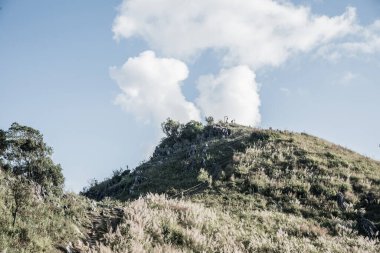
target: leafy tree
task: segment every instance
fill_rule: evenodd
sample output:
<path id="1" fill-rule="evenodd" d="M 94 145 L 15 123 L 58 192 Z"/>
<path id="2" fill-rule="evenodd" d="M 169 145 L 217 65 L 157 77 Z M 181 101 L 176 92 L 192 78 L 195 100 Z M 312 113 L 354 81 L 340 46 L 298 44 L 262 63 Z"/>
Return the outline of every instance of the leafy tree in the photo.
<path id="1" fill-rule="evenodd" d="M 166 121 L 161 124 L 162 130 L 168 138 L 176 138 L 179 136 L 180 132 L 181 124 L 177 121 L 175 121 L 170 118 L 169 117 Z"/>
<path id="2" fill-rule="evenodd" d="M 6 133 L 6 148 L 3 155 L 6 165 L 15 175 L 23 176 L 39 184 L 48 192 L 58 193 L 62 191 L 64 179 L 60 165 L 54 164 L 51 158 L 52 152 L 52 148 L 48 146 L 43 140 L 43 136 L 39 131 L 29 127 L 20 125 L 17 123 L 13 123 Z"/>
<path id="3" fill-rule="evenodd" d="M 203 131 L 204 127 L 203 127 L 202 123 L 201 123 L 197 121 L 193 120 L 189 122 L 183 127 L 182 126 L 180 138 L 186 139 L 190 141 L 191 141 L 195 140 L 197 136 L 203 133 Z"/>
<path id="4" fill-rule="evenodd" d="M 212 126 L 214 123 L 214 118 L 211 116 L 209 116 L 205 118 L 205 120 L 207 124 L 207 126 Z"/>

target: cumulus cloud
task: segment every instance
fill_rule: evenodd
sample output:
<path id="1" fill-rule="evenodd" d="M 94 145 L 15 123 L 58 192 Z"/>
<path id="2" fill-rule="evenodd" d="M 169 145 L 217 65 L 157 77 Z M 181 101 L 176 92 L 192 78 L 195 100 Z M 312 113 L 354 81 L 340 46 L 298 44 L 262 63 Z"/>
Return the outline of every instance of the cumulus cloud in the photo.
<path id="1" fill-rule="evenodd" d="M 255 74 L 250 70 L 248 66 L 239 66 L 228 69 L 223 69 L 217 76 L 211 75 L 203 76 L 199 79 L 197 87 L 200 95 L 196 100 L 196 104 L 202 111 L 205 116 L 211 115 L 221 120 L 225 116 L 233 117 L 236 121 L 238 123 L 249 125 L 257 125 L 260 121 L 260 115 L 259 110 L 260 102 L 257 84 L 255 80 Z"/>
<path id="2" fill-rule="evenodd" d="M 145 53 L 136 58 L 131 59 L 119 70 L 114 68 L 112 76 L 118 83 L 123 92 L 117 100 L 126 110 L 147 121 L 152 118 L 160 122 L 168 116 L 182 120 L 199 119 L 199 110 L 203 115 L 221 118 L 226 115 L 244 124 L 257 125 L 260 121 L 259 107 L 260 103 L 254 71 L 266 66 L 279 66 L 293 55 L 313 51 L 327 51 L 330 57 L 340 57 L 337 53 L 328 50 L 332 44 L 359 33 L 363 34 L 363 28 L 358 25 L 356 19 L 356 9 L 349 7 L 341 15 L 330 17 L 323 15 L 316 15 L 307 7 L 296 5 L 286 0 L 194 0 L 190 1 L 170 0 L 124 0 L 114 21 L 113 28 L 114 36 L 117 40 L 137 37 L 147 42 L 150 48 L 171 59 L 157 59 L 152 52 Z M 180 83 L 187 78 L 188 72 L 184 62 L 191 62 L 207 50 L 212 50 L 225 68 L 217 75 L 201 76 L 197 85 L 199 96 L 196 100 L 197 109 L 192 102 L 186 101 L 180 89 Z M 378 44 L 377 30 L 380 25 L 374 24 L 371 31 L 367 29 L 365 44 L 346 44 L 344 47 L 370 51 Z"/>
<path id="3" fill-rule="evenodd" d="M 200 120 L 200 114 L 198 110 L 192 102 L 187 101 L 181 91 L 181 82 L 187 78 L 189 72 L 187 66 L 182 62 L 178 60 L 169 58 L 157 58 L 154 52 L 150 51 L 142 52 L 138 57 L 129 58 L 125 64 L 120 68 L 112 67 L 110 71 L 111 76 L 117 83 L 121 89 L 122 93 L 117 96 L 116 103 L 121 106 L 127 111 L 135 115 L 137 119 L 141 120 L 148 123 L 152 121 L 156 124 L 164 121 L 168 116 L 184 122 L 192 119 L 196 120 Z"/>
<path id="4" fill-rule="evenodd" d="M 154 49 L 168 56 L 175 57 L 183 60 L 187 60 L 200 54 L 205 50 L 212 49 L 220 54 L 225 66 L 242 65 L 249 65 L 253 70 L 268 65 L 277 66 L 284 62 L 290 55 L 300 52 L 306 52 L 332 40 L 354 32 L 356 13 L 354 8 L 349 8 L 340 16 L 332 17 L 313 15 L 309 8 L 294 5 L 287 1 L 261 0 L 197 0 L 189 1 L 167 0 L 125 0 L 121 6 L 113 26 L 114 35 L 116 39 L 129 38 L 136 36 L 144 39 Z"/>

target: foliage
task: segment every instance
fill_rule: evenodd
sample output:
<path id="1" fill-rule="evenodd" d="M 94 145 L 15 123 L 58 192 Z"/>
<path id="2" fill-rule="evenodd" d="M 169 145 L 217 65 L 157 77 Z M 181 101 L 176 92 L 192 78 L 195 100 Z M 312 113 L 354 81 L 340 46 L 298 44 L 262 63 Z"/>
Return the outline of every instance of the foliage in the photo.
<path id="1" fill-rule="evenodd" d="M 219 123 L 233 132 L 229 137 L 203 136 L 205 129 L 200 122 L 190 122 L 183 126 L 167 128 L 168 137 L 162 141 L 171 150 L 156 156 L 131 171 L 114 170 L 112 177 L 100 182 L 95 181 L 81 194 L 103 201 L 95 202 L 76 194 L 50 195 L 41 201 L 35 193 L 37 181 L 32 175 L 40 170 L 46 173 L 48 166 L 55 166 L 50 159 L 51 153 L 39 133 L 27 128 L 22 130 L 16 127 L 12 136 L 7 132 L 4 158 L 18 157 L 7 161 L 10 171 L 0 170 L 0 251 L 15 252 L 56 252 L 58 246 L 72 245 L 77 248 L 71 252 L 275 252 L 380 252 L 379 240 L 371 240 L 359 234 L 357 227 L 357 210 L 365 210 L 365 217 L 378 224 L 380 220 L 380 163 L 328 142 L 309 135 L 282 131 L 255 129 L 232 124 Z M 93 245 L 89 245 L 89 236 L 96 223 L 100 223 L 99 236 Z M 344 195 L 347 207 L 344 211 L 338 207 L 335 196 L 339 191 Z M 122 210 L 123 216 L 111 219 L 109 210 Z M 47 176 L 47 180 L 53 185 L 60 183 Z M 45 163 L 33 163 L 38 158 L 45 158 Z M 109 198 L 128 200 L 122 203 Z M 148 192 L 167 193 L 159 195 Z M 176 140 L 172 142 L 164 142 L 168 139 Z M 17 215 L 12 216 L 18 206 Z M 17 221 L 12 225 L 15 216 Z"/>
<path id="2" fill-rule="evenodd" d="M 362 240 L 356 227 L 358 210 L 366 209 L 365 217 L 377 224 L 380 224 L 380 163 L 346 149 L 310 135 L 295 133 L 287 131 L 256 129 L 233 124 L 221 123 L 220 127 L 225 127 L 233 133 L 226 138 L 205 135 L 201 138 L 184 139 L 180 133 L 176 144 L 168 145 L 170 152 L 161 154 L 142 164 L 133 172 L 114 183 L 112 178 L 102 183 L 90 190 L 123 200 L 132 200 L 150 193 L 165 193 L 171 196 L 187 196 L 189 200 L 203 203 L 208 206 L 228 212 L 236 222 L 253 223 L 245 228 L 252 232 L 262 230 L 262 225 L 254 223 L 256 213 L 261 212 L 272 217 L 303 217 L 307 222 L 306 227 L 294 228 L 286 233 L 298 238 L 290 243 L 302 242 L 307 249 L 312 251 L 350 251 L 344 245 L 344 241 L 358 241 Z M 347 209 L 342 211 L 338 206 L 336 196 L 340 191 L 344 196 Z M 340 243 L 337 250 L 330 244 L 320 247 L 320 240 L 330 240 L 331 236 Z M 266 235 L 275 233 L 279 228 L 273 224 L 261 232 Z M 170 226 L 165 229 L 175 232 L 167 232 L 168 236 L 174 235 L 178 240 L 178 226 Z M 302 238 L 307 238 L 315 249 L 307 248 Z M 196 187 L 200 182 L 207 182 L 211 187 Z M 204 132 L 215 126 L 206 126 L 202 131 Z M 274 250 L 273 245 L 268 245 L 269 249 Z M 204 154 L 206 143 L 208 148 Z M 202 135 L 201 130 L 198 135 Z"/>
<path id="3" fill-rule="evenodd" d="M 205 120 L 207 124 L 207 126 L 212 126 L 214 123 L 214 118 L 211 116 L 207 116 L 209 117 L 205 117 Z"/>
<path id="4" fill-rule="evenodd" d="M 55 165 L 51 158 L 52 152 L 52 148 L 48 146 L 43 140 L 43 136 L 39 131 L 29 127 L 20 125 L 14 122 L 6 132 L 2 131 L 5 135 L 5 141 L 3 134 L 2 142 L 5 149 L 2 156 L 4 167 L 12 171 L 16 175 L 23 176 L 42 186 L 45 191 L 57 194 L 61 192 L 63 187 L 64 179 L 60 165 Z"/>
<path id="5" fill-rule="evenodd" d="M 204 128 L 201 122 L 198 122 L 194 120 L 192 120 L 183 126 L 180 133 L 180 137 L 181 139 L 185 139 L 189 141 L 193 141 L 196 140 L 197 136 L 198 136 L 202 135 L 203 131 L 203 127 Z"/>
<path id="6" fill-rule="evenodd" d="M 6 138 L 6 132 L 0 129 L 0 167 L 4 166 L 3 165 L 3 159 L 2 157 L 7 147 Z"/>
<path id="7" fill-rule="evenodd" d="M 175 121 L 170 118 L 169 117 L 166 121 L 161 124 L 162 131 L 163 131 L 167 138 L 177 138 L 179 135 L 179 133 L 181 125 L 178 121 Z"/>
<path id="8" fill-rule="evenodd" d="M 6 138 L 6 132 L 0 129 L 0 155 L 4 155 L 3 154 L 7 147 Z"/>
<path id="9" fill-rule="evenodd" d="M 181 124 L 177 121 L 171 120 L 173 119 L 168 118 L 166 121 L 161 124 L 162 130 L 166 136 L 166 139 L 168 139 L 171 141 L 179 139 L 183 140 L 194 141 L 197 136 L 203 133 L 203 124 L 194 120 L 191 121 L 184 125 Z M 165 141 L 168 142 L 168 140 Z"/>
<path id="10" fill-rule="evenodd" d="M 19 212 L 24 212 L 25 210 L 28 206 L 32 196 L 31 195 L 31 188 L 27 181 L 23 178 L 21 176 L 20 180 L 15 181 L 11 182 L 10 189 L 13 202 L 12 205 L 12 219 L 13 217 L 12 225 L 14 228 L 16 221 L 17 215 L 21 213 Z"/>
<path id="11" fill-rule="evenodd" d="M 85 231 L 81 224 L 85 225 L 86 218 L 85 212 L 89 205 L 89 201 L 73 194 L 65 194 L 63 198 L 51 195 L 44 201 L 39 198 L 35 191 L 36 184 L 25 178 L 20 176 L 15 176 L 12 172 L 8 171 L 0 170 L 0 252 L 59 252 L 56 245 L 66 245 L 71 241 L 75 241 L 79 239 L 81 235 L 80 230 Z"/>
<path id="12" fill-rule="evenodd" d="M 67 204 L 67 200 L 57 198 L 62 195 L 64 179 L 59 165 L 55 165 L 51 158 L 52 149 L 46 145 L 40 132 L 32 128 L 13 123 L 7 131 L 0 130 L 0 246 L 0 252 L 35 252 L 55 252 L 57 245 L 78 238 L 78 234 L 73 227 L 74 223 L 67 215 L 74 203 Z M 72 217 L 78 217 L 80 213 L 74 212 Z M 67 206 L 65 211 L 61 205 Z"/>
<path id="13" fill-rule="evenodd" d="M 210 187 L 212 183 L 212 178 L 209 174 L 205 169 L 201 168 L 197 177 L 198 182 L 207 183 Z"/>

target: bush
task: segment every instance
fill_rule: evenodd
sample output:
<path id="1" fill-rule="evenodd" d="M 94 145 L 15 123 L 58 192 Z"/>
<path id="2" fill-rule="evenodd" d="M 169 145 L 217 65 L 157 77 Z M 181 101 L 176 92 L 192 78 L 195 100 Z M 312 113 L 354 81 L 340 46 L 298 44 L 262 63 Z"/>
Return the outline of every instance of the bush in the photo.
<path id="1" fill-rule="evenodd" d="M 211 186 L 212 182 L 212 178 L 209 174 L 205 169 L 201 168 L 197 177 L 197 180 L 200 182 L 204 183 L 208 183 L 209 186 Z"/>
<path id="2" fill-rule="evenodd" d="M 193 120 L 189 122 L 181 129 L 181 133 L 180 137 L 181 139 L 185 139 L 190 141 L 194 141 L 197 137 L 203 133 L 204 125 L 203 127 L 202 123 Z"/>

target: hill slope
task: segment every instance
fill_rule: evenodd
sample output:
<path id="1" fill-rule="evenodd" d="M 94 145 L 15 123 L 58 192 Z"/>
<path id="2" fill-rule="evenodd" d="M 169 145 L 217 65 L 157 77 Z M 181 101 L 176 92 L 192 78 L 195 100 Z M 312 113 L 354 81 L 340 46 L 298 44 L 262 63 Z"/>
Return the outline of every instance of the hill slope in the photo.
<path id="1" fill-rule="evenodd" d="M 261 251 L 275 252 L 286 246 L 291 251 L 327 251 L 346 252 L 359 251 L 377 252 L 380 248 L 375 242 L 377 225 L 380 221 L 380 163 L 324 140 L 302 133 L 295 133 L 284 131 L 255 129 L 234 124 L 224 124 L 204 126 L 194 125 L 190 135 L 184 131 L 175 136 L 164 139 L 156 149 L 154 156 L 134 170 L 116 173 L 113 177 L 91 187 L 82 194 L 99 200 L 108 197 L 129 201 L 148 193 L 164 193 L 170 198 L 186 198 L 193 203 L 200 203 L 202 207 L 212 211 L 226 221 L 215 221 L 218 233 L 227 229 L 223 224 L 228 223 L 230 244 L 236 246 L 238 251 Z M 181 216 L 188 213 L 176 210 L 170 210 L 176 214 L 173 225 L 182 240 L 176 241 L 169 240 L 169 244 L 184 250 L 194 250 L 189 241 L 196 240 L 186 237 L 188 226 L 182 224 Z M 174 201 L 162 209 L 173 209 L 175 201 L 151 196 L 143 200 L 137 200 L 154 209 L 161 211 L 160 204 L 151 204 L 153 199 L 159 202 Z M 158 238 L 163 235 L 158 232 L 153 233 L 151 228 L 143 227 L 143 231 L 152 242 L 149 247 L 164 245 Z M 216 249 L 205 247 L 205 251 L 213 251 Z M 213 232 L 208 240 L 215 240 Z M 147 212 L 158 212 L 148 208 Z M 181 210 L 188 207 L 177 207 Z M 367 236 L 366 240 L 359 235 Z M 132 201 L 131 206 L 137 203 Z M 369 236 L 372 240 L 367 242 Z"/>
<path id="2" fill-rule="evenodd" d="M 49 157 L 43 157 L 43 162 L 28 163 L 23 164 L 22 170 L 17 166 L 26 155 L 41 154 L 33 151 L 46 146 L 38 132 L 37 138 L 30 140 L 30 135 L 11 134 L 10 129 L 0 142 L 3 154 L 0 159 L 0 252 L 328 252 L 380 252 L 378 233 L 380 218 L 380 163 L 341 147 L 309 135 L 285 131 L 256 129 L 233 124 L 218 123 L 205 126 L 197 122 L 190 122 L 183 126 L 171 121 L 162 125 L 167 136 L 156 149 L 152 158 L 138 166 L 134 171 L 115 171 L 110 179 L 92 185 L 80 195 L 58 191 L 43 192 L 55 182 L 60 187 L 62 180 L 51 181 L 48 172 L 60 172 L 60 167 L 53 164 Z M 16 125 L 28 131 L 35 130 Z M 34 139 L 44 145 L 35 145 Z"/>

